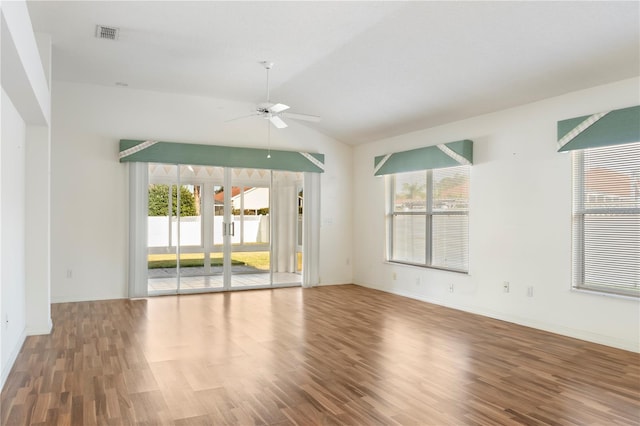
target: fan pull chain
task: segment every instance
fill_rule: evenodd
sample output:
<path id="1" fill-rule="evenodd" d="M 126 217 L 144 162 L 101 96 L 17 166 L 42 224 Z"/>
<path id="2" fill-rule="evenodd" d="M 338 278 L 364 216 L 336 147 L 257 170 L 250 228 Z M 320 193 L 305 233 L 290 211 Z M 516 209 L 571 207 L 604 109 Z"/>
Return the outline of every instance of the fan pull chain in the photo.
<path id="1" fill-rule="evenodd" d="M 267 120 L 266 123 L 267 123 L 268 133 L 268 150 L 267 159 L 269 159 L 271 158 L 270 149 L 270 133 L 271 125 L 270 121 Z"/>

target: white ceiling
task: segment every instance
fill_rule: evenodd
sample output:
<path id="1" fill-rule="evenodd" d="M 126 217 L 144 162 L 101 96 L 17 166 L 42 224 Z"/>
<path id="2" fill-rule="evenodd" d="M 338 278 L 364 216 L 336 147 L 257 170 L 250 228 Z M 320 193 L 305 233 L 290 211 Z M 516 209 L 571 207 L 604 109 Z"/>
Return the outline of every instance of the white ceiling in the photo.
<path id="1" fill-rule="evenodd" d="M 54 48 L 53 79 L 113 86 L 117 82 L 126 82 L 128 88 L 194 94 L 250 103 L 265 101 L 265 71 L 257 62 L 267 59 L 276 63 L 271 75 L 272 100 L 292 106 L 291 111 L 322 116 L 322 122 L 306 124 L 345 143 L 357 144 L 494 111 L 585 88 L 640 75 L 640 2 L 273 2 L 204 2 L 166 1 L 158 2 L 28 1 L 35 32 L 51 33 Z M 119 26 L 121 33 L 117 41 L 95 39 L 95 25 Z M 219 122 L 250 112 L 246 110 L 226 110 Z"/>

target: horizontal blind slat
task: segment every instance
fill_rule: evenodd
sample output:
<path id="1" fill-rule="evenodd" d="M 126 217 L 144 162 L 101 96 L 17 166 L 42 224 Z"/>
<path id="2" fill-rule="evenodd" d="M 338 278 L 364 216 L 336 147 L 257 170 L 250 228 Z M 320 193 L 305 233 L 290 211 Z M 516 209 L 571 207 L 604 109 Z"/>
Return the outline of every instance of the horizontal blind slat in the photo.
<path id="1" fill-rule="evenodd" d="M 628 295 L 640 295 L 640 143 L 590 149 L 573 153 L 573 207 L 574 285 L 579 288 L 588 288 Z"/>
<path id="2" fill-rule="evenodd" d="M 396 174 L 392 176 L 391 185 L 390 242 L 390 260 L 460 271 L 468 271 L 468 212 L 470 167 L 466 166 L 455 167 Z"/>

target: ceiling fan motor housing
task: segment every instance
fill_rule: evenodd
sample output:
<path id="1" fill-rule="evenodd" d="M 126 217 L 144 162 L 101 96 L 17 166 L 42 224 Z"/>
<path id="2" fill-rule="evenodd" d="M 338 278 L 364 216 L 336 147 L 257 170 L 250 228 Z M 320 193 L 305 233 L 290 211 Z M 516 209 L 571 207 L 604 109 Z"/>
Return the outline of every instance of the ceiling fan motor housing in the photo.
<path id="1" fill-rule="evenodd" d="M 260 64 L 266 69 L 267 73 L 266 102 L 257 105 L 254 113 L 249 116 L 259 116 L 270 121 L 276 128 L 280 129 L 288 127 L 286 123 L 282 120 L 281 116 L 284 116 L 299 120 L 312 121 L 319 121 L 319 117 L 303 114 L 297 114 L 289 112 L 289 106 L 281 103 L 273 103 L 270 101 L 269 78 L 269 71 L 274 65 L 274 63 L 269 61 L 260 61 Z M 237 119 L 233 119 L 228 121 L 233 121 Z M 246 117 L 238 117 L 242 119 Z"/>

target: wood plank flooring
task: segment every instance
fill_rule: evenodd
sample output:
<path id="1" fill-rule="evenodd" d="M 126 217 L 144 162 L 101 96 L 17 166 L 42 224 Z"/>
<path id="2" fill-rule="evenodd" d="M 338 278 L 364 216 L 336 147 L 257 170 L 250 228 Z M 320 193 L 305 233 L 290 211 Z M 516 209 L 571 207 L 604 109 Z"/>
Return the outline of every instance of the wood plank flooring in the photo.
<path id="1" fill-rule="evenodd" d="M 1 425 L 133 425 L 224 425 L 357 424 L 361 425 L 564 424 L 640 425 L 640 355 L 572 339 L 351 285 L 310 289 L 292 288 L 127 300 L 53 304 L 54 329 L 52 335 L 28 337 L 1 394 Z"/>

